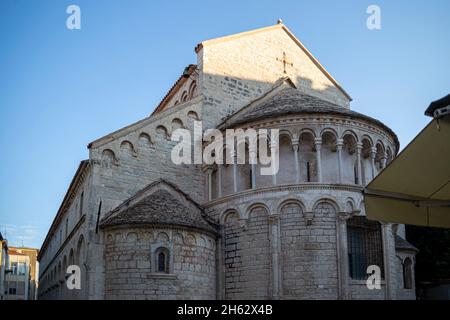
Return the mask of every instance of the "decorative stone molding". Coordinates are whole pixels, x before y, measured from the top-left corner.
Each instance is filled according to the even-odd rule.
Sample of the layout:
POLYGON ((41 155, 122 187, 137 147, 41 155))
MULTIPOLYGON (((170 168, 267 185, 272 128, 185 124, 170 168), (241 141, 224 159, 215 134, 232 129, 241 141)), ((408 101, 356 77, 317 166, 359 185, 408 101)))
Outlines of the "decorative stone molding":
POLYGON ((218 198, 204 204, 203 205, 204 208, 209 208, 223 203, 227 203, 236 200, 246 200, 263 195, 268 193, 275 194, 278 192, 301 192, 311 190, 332 190, 347 191, 361 193, 363 189, 362 187, 358 185, 336 184, 332 185, 328 184, 317 183, 311 182, 312 183, 293 184, 264 187, 256 189, 250 189, 234 194, 223 196, 225 197, 218 198))

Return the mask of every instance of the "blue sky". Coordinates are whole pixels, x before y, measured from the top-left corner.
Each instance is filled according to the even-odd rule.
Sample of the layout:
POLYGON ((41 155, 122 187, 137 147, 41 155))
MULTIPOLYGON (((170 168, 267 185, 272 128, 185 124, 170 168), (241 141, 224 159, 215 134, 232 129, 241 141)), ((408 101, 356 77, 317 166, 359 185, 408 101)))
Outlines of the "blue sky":
POLYGON ((0 5, 0 148, 1 152, 0 181, 0 231, 6 235, 11 245, 40 246, 80 161, 88 157, 87 144, 97 138, 147 116, 154 108, 186 66, 196 62, 194 47, 199 41, 274 24, 279 17, 353 97, 352 109, 380 119, 397 133, 402 146, 406 145, 429 120, 422 113, 430 102, 450 92, 450 36, 450 1, 282 1, 199 1, 89 0, 53 1, 1 0, 0 5), (67 30, 66 25, 66 9, 71 3, 81 7, 81 30, 67 30), (381 8, 381 30, 371 31, 366 28, 367 6, 375 4, 381 8))

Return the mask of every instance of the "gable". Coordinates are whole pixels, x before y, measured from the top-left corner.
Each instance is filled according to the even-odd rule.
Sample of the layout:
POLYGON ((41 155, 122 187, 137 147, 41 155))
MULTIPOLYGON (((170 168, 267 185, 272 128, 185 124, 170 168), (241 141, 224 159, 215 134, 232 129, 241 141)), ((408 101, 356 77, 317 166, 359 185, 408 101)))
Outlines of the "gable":
POLYGON ((351 98, 339 84, 325 69, 303 45, 282 23, 273 26, 226 37, 204 41, 197 48, 198 54, 201 55, 203 78, 203 93, 207 96, 213 97, 215 93, 222 91, 220 98, 222 105, 230 105, 231 109, 226 111, 234 112, 239 108, 255 99, 264 92, 268 91, 279 78, 288 76, 299 90, 306 94, 317 97, 348 109, 351 98), (233 91, 233 85, 240 85, 235 83, 226 83, 230 78, 242 83, 240 92, 228 93, 233 91), (236 94, 240 97, 236 100, 236 94))
POLYGON ((174 185, 162 179, 160 179, 139 191, 105 216, 102 220, 100 224, 102 228, 113 226, 128 225, 169 225, 200 229, 214 233, 215 229, 214 225, 207 221, 204 215, 203 210, 196 202, 174 185))
POLYGON ((155 109, 152 114, 158 113, 168 108, 179 105, 192 99, 197 96, 198 92, 198 70, 196 65, 191 64, 185 68, 183 73, 169 90, 165 97, 161 101, 155 109))

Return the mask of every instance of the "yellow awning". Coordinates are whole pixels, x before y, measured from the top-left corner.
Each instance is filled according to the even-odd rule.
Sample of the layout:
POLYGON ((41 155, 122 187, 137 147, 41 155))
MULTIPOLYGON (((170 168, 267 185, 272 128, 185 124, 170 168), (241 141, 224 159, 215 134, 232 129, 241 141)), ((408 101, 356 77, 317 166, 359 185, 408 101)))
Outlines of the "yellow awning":
POLYGON ((426 226, 450 228, 450 117, 447 116, 430 122, 422 131, 364 190, 366 215, 370 219, 388 222, 426 226))

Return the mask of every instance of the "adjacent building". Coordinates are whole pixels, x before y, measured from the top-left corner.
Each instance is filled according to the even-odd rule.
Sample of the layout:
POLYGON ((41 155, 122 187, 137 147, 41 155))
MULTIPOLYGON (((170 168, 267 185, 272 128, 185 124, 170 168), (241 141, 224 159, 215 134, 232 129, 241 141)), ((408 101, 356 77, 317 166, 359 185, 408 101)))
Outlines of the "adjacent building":
POLYGON ((5 275, 4 290, 5 300, 36 300, 38 292, 38 263, 37 261, 38 249, 26 248, 9 247, 8 252, 9 259, 8 268, 5 275))
POLYGON ((0 300, 5 300, 5 286, 4 288, 5 280, 5 276, 6 270, 9 264, 8 253, 8 249, 7 240, 3 237, 1 233, 0 234, 0 300))

